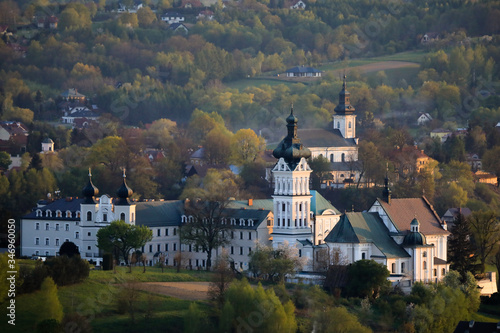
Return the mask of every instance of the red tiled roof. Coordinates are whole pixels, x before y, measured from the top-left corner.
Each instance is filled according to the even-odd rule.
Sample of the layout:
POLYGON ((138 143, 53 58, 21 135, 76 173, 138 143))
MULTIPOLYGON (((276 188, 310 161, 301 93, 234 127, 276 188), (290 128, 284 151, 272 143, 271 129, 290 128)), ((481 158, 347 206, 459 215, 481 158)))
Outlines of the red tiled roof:
POLYGON ((439 218, 433 208, 424 196, 420 198, 391 199, 389 204, 381 199, 378 200, 398 230, 402 232, 409 231, 411 221, 416 217, 420 223, 420 231, 425 235, 448 234, 450 233, 443 229, 439 218))

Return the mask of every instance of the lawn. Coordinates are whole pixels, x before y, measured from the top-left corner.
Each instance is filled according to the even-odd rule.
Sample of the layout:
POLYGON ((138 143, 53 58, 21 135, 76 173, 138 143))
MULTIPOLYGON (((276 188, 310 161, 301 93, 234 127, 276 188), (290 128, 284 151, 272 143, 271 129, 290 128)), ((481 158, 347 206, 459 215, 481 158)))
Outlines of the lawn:
POLYGON ((296 82, 281 80, 277 78, 276 79, 272 78, 250 78, 246 79, 243 79, 225 83, 228 88, 237 89, 241 92, 246 88, 255 86, 256 87, 263 85, 267 85, 274 86, 282 84, 289 85, 295 84, 296 82))
MULTIPOLYGON (((117 298, 130 290, 127 281, 146 282, 172 282, 205 281, 209 280, 211 274, 204 271, 188 271, 184 270, 178 273, 172 268, 167 268, 163 274, 160 268, 148 267, 146 273, 142 273, 142 268, 134 266, 132 273, 128 273, 128 267, 117 267, 117 272, 92 270, 89 277, 82 283, 58 288, 59 299, 66 313, 76 312, 94 319, 92 323, 95 332, 125 332, 133 330, 137 331, 139 327, 144 327, 144 317, 149 314, 146 309, 151 308, 149 315, 154 320, 148 320, 151 327, 148 333, 155 332, 164 332, 166 323, 174 328, 183 325, 180 321, 187 310, 191 302, 137 290, 138 299, 136 303, 138 308, 136 318, 136 324, 131 324, 130 316, 117 313, 117 298)), ((4 319, 0 324, 0 332, 34 332, 38 314, 43 308, 43 301, 39 292, 16 296, 16 326, 10 326, 4 319)), ((31 261, 23 261, 19 264, 31 265, 31 261)), ((5 309, 5 303, 0 306, 5 309)))

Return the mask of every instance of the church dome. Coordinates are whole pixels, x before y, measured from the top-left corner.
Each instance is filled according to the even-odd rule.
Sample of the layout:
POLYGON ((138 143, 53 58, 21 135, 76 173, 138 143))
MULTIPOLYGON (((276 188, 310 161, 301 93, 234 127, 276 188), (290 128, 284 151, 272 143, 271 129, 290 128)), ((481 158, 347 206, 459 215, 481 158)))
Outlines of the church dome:
POLYGON ((85 198, 84 203, 95 203, 94 197, 98 195, 99 191, 97 187, 93 185, 91 178, 90 168, 89 170, 89 179, 87 184, 82 190, 82 194, 84 198, 85 198))
POLYGON ((123 175, 123 180, 122 184, 116 193, 118 198, 118 202, 115 204, 120 205, 126 205, 130 204, 129 197, 132 196, 133 192, 131 188, 126 184, 125 175, 125 169, 123 175))
POLYGON ((410 226, 411 232, 405 236, 404 240, 403 241, 403 246, 409 247, 416 246, 420 246, 427 245, 426 238, 419 230, 420 224, 416 217, 411 221, 410 226))
POLYGON ((303 145, 297 135, 297 125, 298 119, 293 114, 293 109, 292 107, 290 115, 286 118, 288 135, 280 142, 273 152, 273 156, 278 159, 283 158, 286 162, 291 164, 295 164, 299 162, 302 157, 306 159, 311 156, 311 152, 308 148, 303 145))

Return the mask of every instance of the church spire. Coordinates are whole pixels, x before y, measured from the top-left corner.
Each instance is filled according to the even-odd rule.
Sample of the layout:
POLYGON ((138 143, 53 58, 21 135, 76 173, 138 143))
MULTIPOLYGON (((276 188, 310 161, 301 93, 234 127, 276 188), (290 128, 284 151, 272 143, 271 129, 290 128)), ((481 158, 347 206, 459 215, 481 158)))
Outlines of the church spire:
POLYGON ((91 179, 92 175, 91 172, 91 168, 89 168, 89 173, 88 175, 89 179, 87 184, 82 190, 82 194, 84 198, 84 204, 95 204, 96 202, 94 198, 96 196, 99 194, 99 190, 93 184, 91 179))
POLYGON ((122 184, 118 190, 117 191, 118 200, 115 205, 130 205, 130 202, 129 197, 132 196, 133 192, 131 188, 126 184, 126 177, 125 168, 123 168, 123 180, 122 184))
POLYGON ((346 84, 347 78, 346 74, 345 76, 344 74, 342 89, 340 93, 339 94, 339 104, 335 107, 334 111, 338 114, 353 114, 355 110, 355 109, 350 103, 350 93, 346 90, 347 82, 346 84))

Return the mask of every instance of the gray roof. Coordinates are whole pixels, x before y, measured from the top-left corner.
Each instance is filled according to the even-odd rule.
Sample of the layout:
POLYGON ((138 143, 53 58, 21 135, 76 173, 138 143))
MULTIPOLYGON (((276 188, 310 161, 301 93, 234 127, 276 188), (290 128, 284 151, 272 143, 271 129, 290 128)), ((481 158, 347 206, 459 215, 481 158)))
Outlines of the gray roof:
POLYGON ((52 139, 48 138, 46 138, 41 142, 44 143, 54 143, 52 139))
POLYGON ((386 258, 409 257, 409 255, 403 248, 399 246, 389 234, 389 231, 377 213, 357 212, 350 212, 342 215, 339 221, 326 238, 324 242, 335 243, 372 243, 384 254, 386 258))
POLYGON ((261 209, 266 210, 273 211, 273 200, 271 199, 253 199, 252 201, 252 205, 250 206, 248 200, 239 201, 237 200, 233 200, 229 202, 228 208, 232 208, 237 209, 241 208, 250 209, 261 209))
POLYGON ((298 129, 298 135, 301 139, 302 143, 306 146, 311 148, 314 147, 356 147, 355 139, 346 139, 343 137, 338 129, 298 129))
POLYGON ((83 201, 83 199, 69 198, 64 198, 53 201, 42 207, 35 207, 32 212, 24 216, 23 215, 23 219, 51 220, 58 220, 75 221, 81 219, 76 217, 76 212, 80 210, 80 205, 83 201), (38 217, 37 218, 36 214, 37 209, 42 211, 42 216, 38 217), (52 213, 52 217, 47 217, 45 213, 49 209, 52 213), (56 217, 56 211, 62 211, 62 217, 56 217), (66 217, 66 211, 72 212, 72 217, 66 217))
POLYGON ((312 67, 302 66, 297 66, 286 70, 287 73, 320 73, 323 72, 319 70, 312 67))
POLYGON ((361 161, 354 161, 352 162, 330 162, 331 170, 336 171, 347 171, 345 172, 352 171, 358 171, 362 170, 362 165, 361 161))
POLYGON ((329 209, 333 210, 336 214, 340 214, 340 211, 337 209, 326 199, 318 192, 314 190, 311 190, 310 193, 312 195, 311 202, 311 206, 310 208, 312 212, 316 215, 321 215, 325 210, 329 209))
POLYGON ((181 222, 181 217, 184 213, 184 206, 183 201, 177 200, 170 201, 139 202, 136 203, 136 225, 144 225, 149 227, 170 226, 179 226, 181 222))

